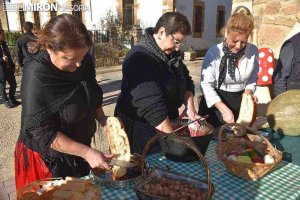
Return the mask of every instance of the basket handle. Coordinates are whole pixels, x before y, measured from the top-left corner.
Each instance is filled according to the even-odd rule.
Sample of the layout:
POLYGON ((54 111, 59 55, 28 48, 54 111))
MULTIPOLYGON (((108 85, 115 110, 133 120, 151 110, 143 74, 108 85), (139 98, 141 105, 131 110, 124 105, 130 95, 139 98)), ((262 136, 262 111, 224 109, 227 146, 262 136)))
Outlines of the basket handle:
POLYGON ((143 152, 141 164, 142 168, 142 172, 144 171, 145 167, 145 160, 150 148, 153 144, 155 142, 159 139, 162 138, 162 139, 168 137, 174 137, 178 139, 187 146, 191 149, 196 153, 205 169, 206 177, 207 175, 208 194, 208 199, 210 198, 213 192, 213 186, 211 180, 210 172, 206 161, 203 156, 200 152, 195 146, 195 145, 180 137, 173 133, 168 133, 170 134, 159 132, 153 137, 149 140, 145 147, 143 152))
MULTIPOLYGON (((252 129, 248 126, 245 126, 241 124, 237 123, 228 123, 224 125, 220 128, 220 129, 218 133, 218 142, 221 142, 222 138, 222 135, 225 129, 229 126, 234 126, 239 127, 250 132, 253 134, 258 135, 269 147, 270 145, 271 150, 275 152, 277 151, 274 147, 259 131, 252 129)), ((221 147, 221 145, 218 145, 218 154, 219 158, 220 158, 222 150, 221 147)), ((242 136, 246 134, 246 131, 245 132, 240 135, 242 136)), ((234 136, 236 135, 234 134, 233 134, 234 136)))

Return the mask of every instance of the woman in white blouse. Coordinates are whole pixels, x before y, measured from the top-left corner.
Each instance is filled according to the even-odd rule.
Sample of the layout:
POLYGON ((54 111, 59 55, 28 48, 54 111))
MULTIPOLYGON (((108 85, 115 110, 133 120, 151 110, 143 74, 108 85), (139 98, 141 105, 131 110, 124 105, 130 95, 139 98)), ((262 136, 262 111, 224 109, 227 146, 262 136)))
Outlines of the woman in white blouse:
POLYGON ((199 106, 199 114, 202 115, 209 114, 208 122, 217 127, 225 123, 232 123, 237 120, 241 103, 242 96, 243 92, 251 94, 254 100, 256 100, 256 96, 253 96, 255 90, 258 70, 259 69, 257 57, 258 55, 258 48, 254 45, 247 42, 254 28, 253 19, 249 10, 242 9, 230 16, 226 26, 226 32, 224 42, 210 48, 206 54, 202 67, 201 85, 201 89, 205 99, 202 100, 199 106))

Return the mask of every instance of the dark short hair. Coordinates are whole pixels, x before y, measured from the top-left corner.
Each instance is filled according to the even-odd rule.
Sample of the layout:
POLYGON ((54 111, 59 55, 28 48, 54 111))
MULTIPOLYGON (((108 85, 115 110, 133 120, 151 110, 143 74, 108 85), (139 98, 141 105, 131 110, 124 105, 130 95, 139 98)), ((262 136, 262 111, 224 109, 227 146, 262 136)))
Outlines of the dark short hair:
POLYGON ((154 27, 154 32, 157 33, 161 27, 164 27, 168 35, 171 34, 179 32, 180 33, 186 36, 191 34, 191 28, 190 24, 188 20, 185 16, 180 13, 176 12, 167 12, 161 16, 156 24, 155 29, 154 27))
POLYGON ((38 40, 39 45, 43 49, 49 49, 55 51, 63 51, 69 49, 76 49, 83 48, 87 47, 88 48, 92 46, 92 41, 86 28, 84 24, 78 19, 74 16, 69 14, 63 14, 55 17, 50 20, 45 26, 42 30, 38 40))
POLYGON ((24 23, 23 27, 26 32, 32 32, 33 27, 33 23, 28 21, 24 22, 24 23))

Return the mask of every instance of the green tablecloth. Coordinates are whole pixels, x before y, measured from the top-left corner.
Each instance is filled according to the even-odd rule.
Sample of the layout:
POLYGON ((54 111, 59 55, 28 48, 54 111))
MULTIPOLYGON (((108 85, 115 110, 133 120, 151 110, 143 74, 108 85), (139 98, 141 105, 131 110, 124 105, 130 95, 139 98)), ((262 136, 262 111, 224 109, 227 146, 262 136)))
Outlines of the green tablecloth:
MULTIPOLYGON (((262 200, 266 199, 287 200, 293 200, 300 199, 300 167, 291 163, 283 162, 276 166, 273 172, 256 181, 245 180, 230 174, 226 170, 224 164, 217 160, 215 152, 216 142, 212 141, 209 146, 206 156, 205 155, 212 176, 212 180, 215 187, 215 192, 212 199, 221 200, 262 200)), ((163 167, 167 165, 174 171, 189 175, 201 179, 206 179, 203 167, 200 162, 188 163, 181 163, 170 161, 163 156, 163 154, 152 154, 148 159, 151 167, 163 167)), ((107 200, 111 199, 115 200, 132 199, 137 199, 133 188, 125 189, 115 189, 101 186, 102 195, 101 199, 107 200)))
POLYGON ((300 166, 300 136, 289 136, 276 133, 272 133, 272 138, 271 143, 279 150, 283 152, 283 159, 287 161, 297 165, 300 166))

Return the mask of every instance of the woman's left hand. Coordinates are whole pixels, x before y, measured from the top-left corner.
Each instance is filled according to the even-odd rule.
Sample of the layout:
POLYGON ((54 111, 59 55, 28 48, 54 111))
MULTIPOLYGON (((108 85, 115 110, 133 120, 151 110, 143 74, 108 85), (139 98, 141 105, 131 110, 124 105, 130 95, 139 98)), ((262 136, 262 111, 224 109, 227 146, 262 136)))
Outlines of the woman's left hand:
POLYGON ((252 100, 256 103, 258 103, 258 98, 253 94, 251 94, 252 100))
POLYGON ((245 93, 249 94, 250 96, 251 94, 252 100, 256 103, 258 103, 258 98, 254 95, 252 90, 245 90, 245 93))
POLYGON ((99 116, 98 121, 101 125, 103 128, 106 124, 106 123, 108 116, 107 116, 104 115, 100 117, 99 116))
POLYGON ((105 115, 103 110, 102 107, 103 106, 99 106, 96 111, 96 118, 97 120, 101 125, 103 128, 106 124, 107 118, 110 117, 105 115))

